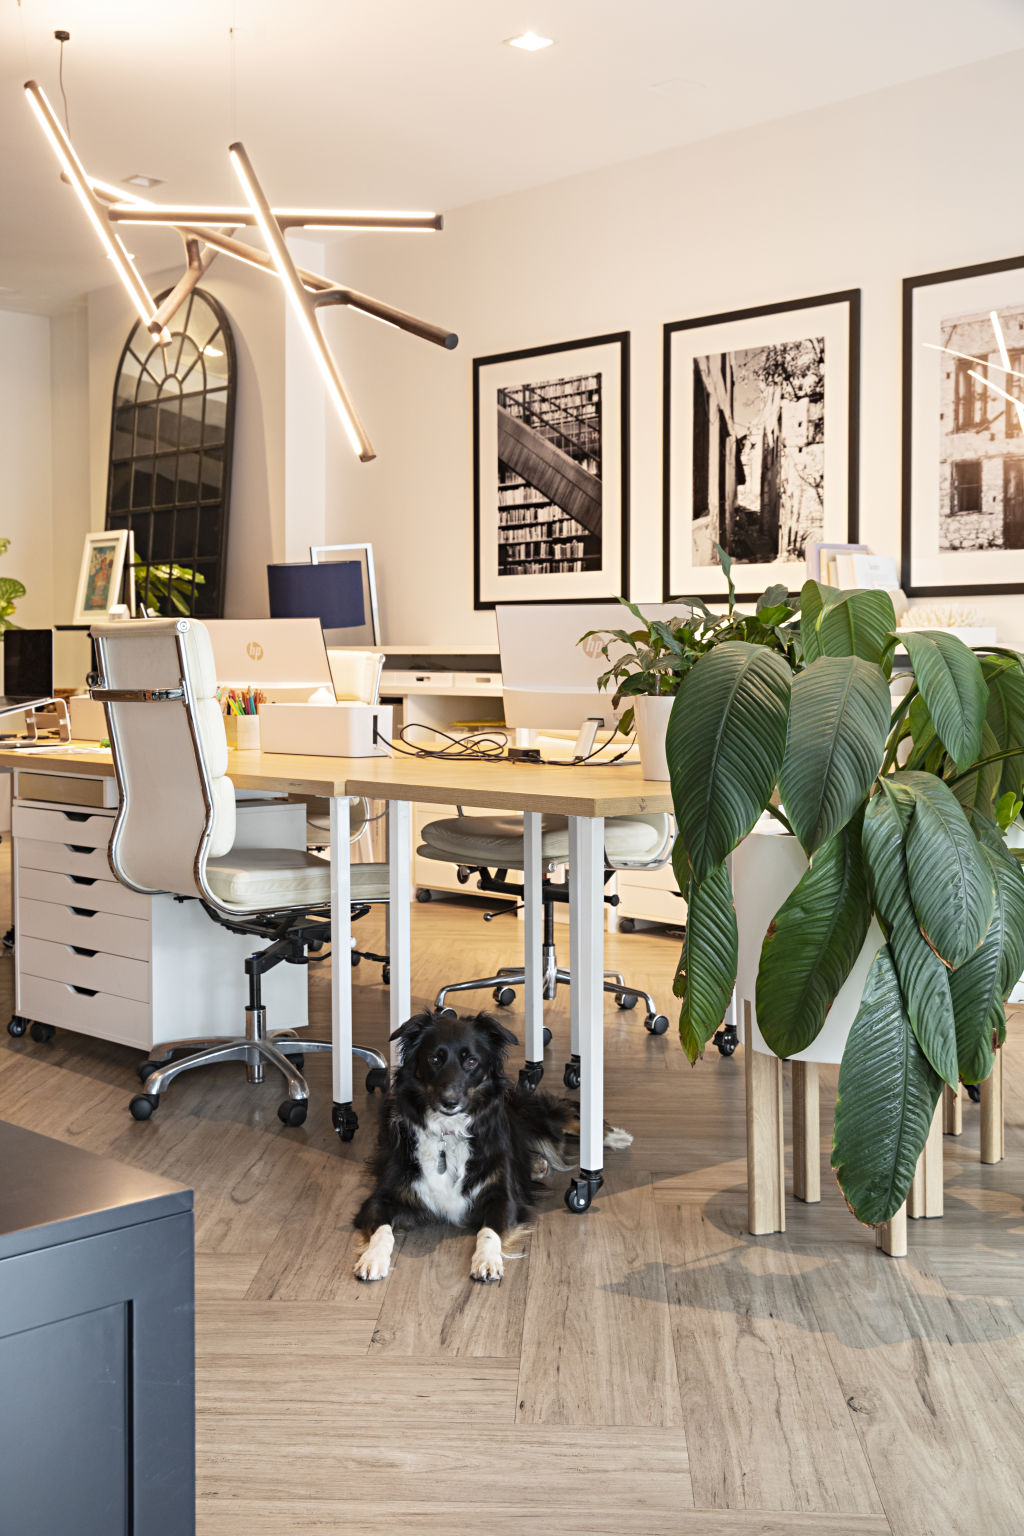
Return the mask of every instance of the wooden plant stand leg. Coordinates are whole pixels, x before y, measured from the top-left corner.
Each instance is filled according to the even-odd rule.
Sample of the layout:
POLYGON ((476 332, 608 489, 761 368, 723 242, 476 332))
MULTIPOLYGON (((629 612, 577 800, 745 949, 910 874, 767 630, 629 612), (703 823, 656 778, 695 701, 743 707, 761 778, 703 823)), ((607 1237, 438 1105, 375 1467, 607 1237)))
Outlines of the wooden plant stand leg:
POLYGON ((784 1155, 782 1081, 782 1063, 779 1057, 754 1050, 752 1043, 751 1004, 744 999, 745 1040, 744 1044, 747 1132, 748 1228, 753 1236, 785 1231, 784 1155))
POLYGON ((1002 1048, 997 1048, 995 1052, 995 1063, 989 1077, 980 1084, 981 1129, 980 1134, 980 1159, 982 1163, 996 1163, 1002 1160, 1005 1154, 1004 1135, 1004 1077, 1002 1048))
POLYGON ((947 1083, 943 1090, 943 1130, 946 1135, 958 1136, 962 1134, 963 1122, 963 1109, 960 1085, 953 1089, 947 1083))
POLYGON ((819 1091, 819 1071, 817 1062, 792 1061, 793 1189, 794 1197, 806 1203, 819 1203, 821 1198, 819 1091))
POLYGON ((939 1099, 927 1140, 920 1156, 906 1204, 906 1215, 912 1219, 943 1216, 943 1147, 942 1142, 945 1108, 944 1101, 939 1099))
POLYGON ((889 1221, 875 1228, 876 1246, 889 1256, 896 1257, 905 1257, 907 1253, 907 1216, 906 1205, 903 1205, 889 1221))

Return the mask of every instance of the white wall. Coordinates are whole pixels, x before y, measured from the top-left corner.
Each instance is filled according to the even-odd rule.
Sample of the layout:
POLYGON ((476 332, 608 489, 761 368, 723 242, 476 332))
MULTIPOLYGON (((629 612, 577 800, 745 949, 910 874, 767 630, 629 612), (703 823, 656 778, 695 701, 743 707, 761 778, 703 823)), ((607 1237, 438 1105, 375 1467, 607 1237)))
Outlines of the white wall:
MULTIPOLYGON (((357 316, 331 317, 345 373, 379 454, 376 463, 359 465, 335 425, 328 427, 328 538, 374 540, 387 641, 492 645, 493 617, 472 607, 472 357, 622 330, 632 335, 632 597, 661 598, 661 329, 665 322, 848 288, 862 289, 861 537, 878 550, 899 553, 901 278, 1024 252, 1024 203, 1013 187, 1021 53, 691 146, 454 211, 439 237, 363 236, 331 252, 343 280, 458 331, 461 345, 452 355, 357 316)), ((1024 647, 1024 601, 997 597, 976 600, 1008 640, 1024 647)))
POLYGON ((26 586, 27 594, 15 607, 14 622, 27 627, 44 627, 53 621, 53 456, 51 401, 50 322, 46 317, 0 311, 0 463, 3 467, 3 491, 0 536, 11 538, 10 550, 0 560, 0 576, 17 578, 26 586))

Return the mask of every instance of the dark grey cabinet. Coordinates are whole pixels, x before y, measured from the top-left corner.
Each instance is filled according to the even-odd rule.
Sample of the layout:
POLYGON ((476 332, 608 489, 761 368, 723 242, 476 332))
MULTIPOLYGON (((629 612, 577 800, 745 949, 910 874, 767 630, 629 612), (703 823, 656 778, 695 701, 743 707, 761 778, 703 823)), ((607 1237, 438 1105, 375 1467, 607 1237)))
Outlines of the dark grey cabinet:
POLYGON ((195 1529, 194 1428, 194 1263, 192 1193, 169 1182, 22 1129, 0 1123, 0 1536, 191 1536, 195 1529))

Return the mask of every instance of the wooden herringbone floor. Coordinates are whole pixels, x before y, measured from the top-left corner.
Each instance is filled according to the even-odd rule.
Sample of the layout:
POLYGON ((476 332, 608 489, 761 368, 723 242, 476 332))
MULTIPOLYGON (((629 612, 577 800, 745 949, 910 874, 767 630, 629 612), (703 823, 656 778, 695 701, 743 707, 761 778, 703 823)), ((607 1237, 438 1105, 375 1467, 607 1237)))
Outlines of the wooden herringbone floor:
MULTIPOLYGON (((790 1204, 787 1234, 759 1240, 745 1234, 743 1057, 687 1066, 673 1032, 654 1040, 609 1001, 607 1016, 608 1115, 636 1135, 629 1153, 608 1153, 606 1187, 587 1216, 568 1216, 556 1190, 500 1288, 474 1287, 466 1278, 473 1238, 441 1229, 401 1240, 389 1280, 361 1287, 350 1276, 356 1241, 349 1224, 361 1190, 373 1106, 359 1090, 360 1136, 342 1146, 329 1129, 330 1074, 323 1058, 310 1065, 312 1108, 306 1128, 286 1131, 277 1121, 278 1083, 249 1088, 239 1067, 224 1066, 183 1078, 146 1125, 128 1118, 136 1053, 63 1033, 48 1047, 0 1034, 0 1117, 185 1182, 196 1189, 200 1532, 205 1536, 441 1531, 451 1536, 551 1528, 563 1536, 679 1532, 686 1536, 1019 1536, 1024 1526, 1024 1147, 1020 1110, 1024 1052, 1010 1034, 1007 1161, 993 1168, 979 1165, 977 1110, 966 1105, 964 1137, 946 1144, 946 1218, 910 1224, 910 1258, 888 1261, 848 1213, 828 1173, 820 1206, 790 1204)), ((520 931, 513 920, 483 925, 479 905, 465 900, 414 908, 414 995, 425 1001, 440 983, 514 957, 520 931)), ((610 938, 608 959, 668 1003, 677 941, 664 933, 610 938)), ((380 1045, 386 1034, 386 998, 375 966, 356 972, 357 1037, 380 1045)), ((552 1006, 549 1084, 558 1086, 567 1045, 567 1002, 552 1006)), ((327 977, 323 966, 311 978, 315 1025, 327 1031, 327 977)), ((11 959, 2 959, 0 983, 9 1006, 11 959)))

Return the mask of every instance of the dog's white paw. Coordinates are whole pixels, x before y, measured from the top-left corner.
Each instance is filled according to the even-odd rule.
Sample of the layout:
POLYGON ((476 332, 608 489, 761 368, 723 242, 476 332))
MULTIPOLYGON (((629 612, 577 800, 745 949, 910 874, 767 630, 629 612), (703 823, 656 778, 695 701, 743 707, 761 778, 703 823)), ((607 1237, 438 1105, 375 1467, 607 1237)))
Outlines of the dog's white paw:
POLYGON ((502 1246, 500 1236, 493 1230, 485 1227, 481 1229, 478 1235, 471 1265, 470 1276, 473 1280, 484 1283, 493 1283, 501 1280, 503 1276, 503 1267, 502 1246))
POLYGON ((604 1129, 604 1146, 613 1149, 624 1149, 632 1145, 634 1138, 632 1134, 625 1130, 605 1122, 604 1129))
POLYGON ((376 1230, 354 1266, 355 1279, 365 1282, 380 1280, 386 1277, 390 1271, 390 1262, 394 1244, 394 1236, 390 1226, 385 1225, 376 1230))

